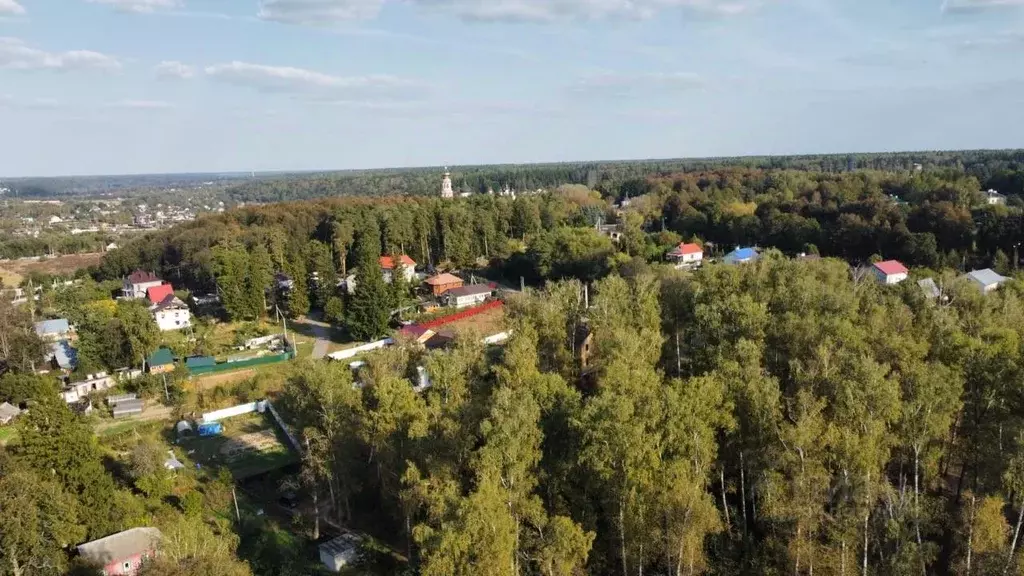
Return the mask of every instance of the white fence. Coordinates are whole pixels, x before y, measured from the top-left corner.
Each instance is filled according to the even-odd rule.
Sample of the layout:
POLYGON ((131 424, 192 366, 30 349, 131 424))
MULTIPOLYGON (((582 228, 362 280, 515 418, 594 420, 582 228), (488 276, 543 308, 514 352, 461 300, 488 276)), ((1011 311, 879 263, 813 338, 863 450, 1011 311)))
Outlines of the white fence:
POLYGON ((329 358, 336 361, 349 359, 361 353, 380 349, 393 344, 395 339, 387 338, 382 340, 333 353, 328 355, 329 358))
POLYGON ((244 404, 231 407, 202 414, 202 422, 213 422, 240 415, 257 411, 259 402, 251 402, 253 403, 244 404))
POLYGON ((292 446, 299 454, 303 454, 303 449, 289 427, 285 423, 271 403, 272 402, 266 401, 266 405, 277 424, 285 434, 292 446))
POLYGON ((500 344, 506 341, 511 337, 512 330, 504 332, 498 333, 487 337, 482 340, 483 344, 488 345, 500 344))

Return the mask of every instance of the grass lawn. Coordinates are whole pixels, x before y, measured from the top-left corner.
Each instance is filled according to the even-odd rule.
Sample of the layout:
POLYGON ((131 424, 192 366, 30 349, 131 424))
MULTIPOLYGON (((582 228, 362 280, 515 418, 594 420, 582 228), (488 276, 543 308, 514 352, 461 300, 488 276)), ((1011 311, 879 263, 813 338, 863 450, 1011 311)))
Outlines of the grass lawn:
POLYGON ((4 446, 12 442, 18 437, 18 433, 16 428, 12 426, 6 426, 4 427, 0 427, 0 446, 4 446))
POLYGON ((221 420, 224 430, 221 435, 209 437, 198 437, 183 439, 179 445, 187 451, 190 457, 205 466, 226 466, 236 479, 242 479, 282 467, 297 461, 297 457, 287 446, 285 437, 273 422, 269 414, 252 413, 221 420))

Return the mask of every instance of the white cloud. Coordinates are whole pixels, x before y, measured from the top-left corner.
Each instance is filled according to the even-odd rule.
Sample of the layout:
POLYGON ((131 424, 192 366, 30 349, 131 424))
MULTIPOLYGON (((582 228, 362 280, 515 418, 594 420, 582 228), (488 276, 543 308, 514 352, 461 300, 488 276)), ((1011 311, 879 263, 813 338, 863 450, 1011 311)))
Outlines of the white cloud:
POLYGON ((15 0, 0 0, 0 16, 11 15, 17 16, 26 14, 26 9, 15 0))
POLYGON ((138 13, 150 13, 162 10, 178 8, 182 6, 181 0, 87 0, 91 3, 106 5, 111 6, 120 11, 138 13))
POLYGON ((958 13, 1011 8, 1024 8, 1024 0, 945 0, 942 6, 942 11, 950 13, 958 13))
POLYGON ((258 18, 290 24, 319 25, 335 23, 341 21, 368 19, 375 17, 379 12, 386 0, 261 0, 259 4, 258 18))
MULTIPOLYGON (((710 14, 731 15, 742 13, 759 4, 763 0, 406 0, 411 3, 427 8, 449 12, 468 20, 541 22, 568 19, 595 19, 619 17, 634 18, 648 18, 666 10, 683 8, 710 14)), ((262 19, 294 24, 327 25, 344 21, 375 18, 386 3, 396 3, 400 0, 261 0, 258 15, 262 19)))
POLYGON ((268 92, 301 93, 326 97, 336 97, 340 94, 349 94, 367 96, 373 95, 380 96, 393 95, 407 91, 417 86, 415 82, 389 75, 374 75, 350 77, 342 77, 300 68, 271 66, 234 61, 230 63, 205 67, 205 74, 215 80, 268 92))
POLYGON ((111 103, 109 107, 118 109, 139 110, 167 110, 175 108, 174 104, 165 101, 147 100, 136 100, 128 99, 111 103))
POLYGON ((121 68, 121 63, 114 57, 94 51, 80 50, 61 52, 49 52, 30 46, 20 39, 4 37, 0 37, 0 68, 23 70, 59 70, 104 69, 109 70, 121 68))
POLYGON ((189 79, 194 76, 195 72, 193 67, 177 61, 163 61, 155 67, 155 71, 159 76, 168 78, 189 79))
POLYGON ((633 96, 651 94, 663 94, 667 92, 677 92, 701 89, 706 86, 705 81, 697 74, 686 72, 629 74, 623 73, 602 72, 595 74, 589 74, 581 77, 571 86, 571 90, 575 93, 608 96, 633 96))

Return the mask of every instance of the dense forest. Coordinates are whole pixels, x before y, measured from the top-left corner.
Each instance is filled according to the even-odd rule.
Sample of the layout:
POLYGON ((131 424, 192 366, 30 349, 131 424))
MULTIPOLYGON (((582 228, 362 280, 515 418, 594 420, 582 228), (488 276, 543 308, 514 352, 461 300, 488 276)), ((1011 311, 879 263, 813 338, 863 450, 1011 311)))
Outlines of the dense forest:
POLYGON ((1018 283, 989 298, 958 282, 949 282, 945 305, 926 300, 913 282, 893 288, 851 280, 847 265, 835 260, 793 260, 774 252, 748 267, 708 266, 693 274, 611 276, 595 283, 589 308, 580 281, 557 282, 509 301, 516 334, 503 351, 488 352, 469 339, 450 352, 426 353, 406 347, 372 356, 354 388, 348 368, 325 365, 290 380, 284 394, 313 445, 305 461, 342 522, 371 518, 376 532, 399 535, 420 574, 848 574, 1019 573, 1024 441, 1020 384, 1024 304, 1018 283), (433 387, 418 395, 407 382, 417 366, 426 366, 433 387))
MULTIPOLYGON (((517 190, 531 190, 553 188, 563 184, 581 184, 612 195, 636 194, 638 186, 651 175, 709 171, 738 167, 763 170, 794 170, 831 173, 865 170, 896 172, 913 170, 919 164, 924 171, 951 169, 976 177, 985 186, 1000 189, 1006 194, 1024 194, 1024 150, 975 150, 785 156, 764 156, 623 161, 601 161, 519 165, 492 165, 453 167, 452 176, 457 191, 483 193, 490 189, 496 192, 506 185, 517 190)), ((275 202, 337 196, 433 195, 437 193, 440 167, 283 173, 143 175, 0 179, 0 187, 10 188, 13 197, 95 196, 149 194, 174 188, 186 192, 191 189, 219 190, 223 195, 222 200, 236 202, 275 202)))
POLYGON ((261 246, 270 252, 273 269, 301 278, 326 260, 313 258, 320 243, 330 250, 334 266, 320 272, 345 275, 355 260, 356 239, 369 236, 379 253, 410 255, 423 268, 488 266, 493 274, 518 286, 520 277, 537 286, 548 279, 579 278, 590 281, 623 267, 658 261, 680 239, 696 239, 712 254, 727 252, 739 244, 776 248, 787 254, 814 252, 860 264, 875 256, 898 259, 911 266, 965 269, 995 265, 1008 273, 1023 237, 1021 196, 1010 196, 1006 206, 985 204, 978 178, 953 170, 902 173, 871 171, 836 173, 732 168, 707 172, 679 173, 645 178, 640 195, 631 197, 629 208, 621 211, 611 204, 614 199, 581 185, 563 185, 547 193, 506 197, 483 195, 448 202, 428 197, 393 197, 382 199, 337 198, 249 207, 213 216, 138 239, 109 254, 96 274, 99 279, 116 279, 137 268, 154 269, 180 286, 210 292, 216 289, 218 247, 239 247, 250 252, 261 246), (593 227, 597 222, 618 223, 623 238, 616 245, 593 227))
MULTIPOLYGON (((961 277, 962 271, 989 266, 1016 276, 1024 234, 1024 206, 1014 153, 936 153, 918 158, 873 156, 878 166, 843 167, 755 165, 625 172, 614 191, 565 173, 545 192, 517 196, 332 198, 240 208, 134 239, 106 255, 84 283, 42 295, 38 308, 57 311, 78 326, 82 369, 123 367, 153 348, 158 337, 141 304, 109 300, 121 277, 137 268, 156 271, 180 290, 218 294, 228 320, 256 321, 278 307, 295 318, 315 310, 356 337, 380 337, 411 286, 382 283, 377 256, 409 254, 423 271, 459 269, 527 289, 507 293, 505 307, 513 337, 501 347, 485 347, 475 335, 463 335, 450 350, 427 351, 409 341, 367 356, 357 371, 342 363, 304 361, 290 365, 275 398, 304 442, 298 488, 313 505, 296 516, 294 533, 319 535, 321 518, 374 536, 405 558, 408 573, 425 575, 862 574, 1020 574, 1024 487, 1024 284, 1015 279, 987 296, 961 277), (683 241, 697 241, 715 259, 739 245, 760 247, 761 259, 738 267, 711 262, 692 272, 663 265, 665 251, 683 241), (930 300, 914 281, 886 287, 850 270, 881 258, 897 258, 912 268, 912 278, 934 277, 941 294, 930 300), (1004 177, 1007 205, 988 205, 981 190, 1004 177), (334 289, 338 280, 354 274, 355 295, 334 289), (618 241, 600 232, 600 224, 617 223, 618 241), (282 273, 294 283, 285 294, 275 288, 282 273)), ((290 537, 231 511, 231 477, 209 470, 165 482, 157 449, 144 438, 126 437, 101 445, 84 419, 57 398, 53 379, 31 374, 43 351, 28 310, 0 302, 0 398, 30 408, 15 424, 20 438, 0 454, 0 575, 93 574, 68 559, 73 544, 133 526, 157 525, 169 536, 167 552, 142 574, 310 574, 309 550, 288 544, 290 537)), ((141 385, 167 394, 154 377, 141 385)))

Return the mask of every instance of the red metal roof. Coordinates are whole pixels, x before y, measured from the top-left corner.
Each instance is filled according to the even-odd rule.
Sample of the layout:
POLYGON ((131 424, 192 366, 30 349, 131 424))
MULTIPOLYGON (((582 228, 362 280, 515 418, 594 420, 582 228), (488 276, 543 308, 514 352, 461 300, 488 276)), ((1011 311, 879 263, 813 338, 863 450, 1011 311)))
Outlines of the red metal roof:
POLYGON ((903 264, 895 260, 891 260, 889 261, 881 262, 874 264, 874 268, 887 276, 902 274, 907 274, 909 271, 903 264))
MULTIPOLYGON (((381 268, 390 270, 394 268, 394 262, 392 257, 388 256, 382 256, 380 259, 380 264, 381 268)), ((401 263, 405 266, 415 268, 416 262, 406 255, 401 255, 400 258, 401 263)))
POLYGON ((169 283, 151 287, 147 289, 147 298, 154 304, 158 304, 164 301, 169 296, 173 296, 173 286, 169 283))
POLYGON ((680 254, 685 255, 693 254, 702 253, 703 251, 702 247, 694 243, 687 244, 680 244, 678 248, 680 254))

